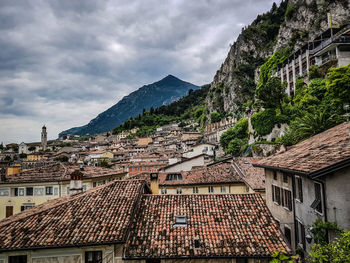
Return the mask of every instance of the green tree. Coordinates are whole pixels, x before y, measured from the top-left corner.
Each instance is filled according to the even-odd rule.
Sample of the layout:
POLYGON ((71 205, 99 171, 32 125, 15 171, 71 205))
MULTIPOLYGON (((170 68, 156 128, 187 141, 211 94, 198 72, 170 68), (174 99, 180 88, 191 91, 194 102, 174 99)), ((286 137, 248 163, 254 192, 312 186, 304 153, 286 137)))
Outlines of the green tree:
POLYGON ((350 262, 350 231, 345 231, 339 236, 341 237, 336 239, 329 244, 325 243, 319 244, 316 243, 312 246, 311 251, 308 256, 308 261, 314 263, 322 263, 326 262, 337 263, 350 262))
POLYGON ((286 251, 282 250, 283 251, 275 251, 271 256, 273 259, 269 262, 272 263, 279 263, 286 262, 291 263, 295 262, 295 256, 289 256, 286 251))
MULTIPOLYGON (((227 152, 230 142, 234 140, 234 139, 239 139, 243 141, 245 143, 248 139, 248 119, 246 118, 241 118, 233 127, 229 129, 221 135, 220 140, 220 144, 226 152, 227 152)), ((237 140, 235 142, 231 144, 231 150, 238 145, 239 141, 237 140)))
POLYGON ((317 67, 317 66, 313 65, 309 67, 309 80, 311 80, 317 78, 323 78, 321 70, 317 67))
POLYGON ((335 121, 335 115, 329 115, 329 112, 327 108, 321 108, 311 112, 306 112, 304 116, 296 118, 296 120, 291 123, 291 131, 294 135, 296 141, 300 141, 310 137, 326 130, 330 128, 334 125, 335 121))
POLYGON ((35 146, 31 146, 27 149, 31 152, 32 152, 36 150, 36 147, 35 146))
POLYGON ((232 155, 233 156, 237 157, 241 155, 243 148, 246 142, 243 140, 238 138, 234 138, 234 139, 230 141, 227 148, 225 152, 232 155))
POLYGON ((211 120, 211 123, 219 122, 222 118, 224 116, 220 113, 216 112, 212 112, 210 116, 211 120))
POLYGON ((265 85, 263 85, 256 89, 256 98, 260 100, 264 108, 280 108, 282 113, 283 112, 282 105, 283 100, 285 97, 285 91, 286 85, 285 83, 281 84, 280 78, 276 77, 271 77, 267 82, 265 85))
POLYGON ((327 91, 329 95, 333 100, 334 102, 339 103, 350 103, 350 65, 346 66, 337 68, 331 68, 329 73, 328 76, 327 87, 327 91))

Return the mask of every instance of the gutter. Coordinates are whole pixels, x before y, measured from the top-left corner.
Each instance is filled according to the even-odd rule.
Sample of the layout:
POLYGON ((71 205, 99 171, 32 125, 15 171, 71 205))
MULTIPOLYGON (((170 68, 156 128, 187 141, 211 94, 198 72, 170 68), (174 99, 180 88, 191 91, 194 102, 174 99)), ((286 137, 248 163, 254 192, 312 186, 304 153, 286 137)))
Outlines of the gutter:
POLYGON ((99 243, 93 242, 95 243, 78 244, 74 244, 59 246, 55 246, 49 247, 51 246, 35 247, 29 247, 10 249, 0 249, 0 254, 5 252, 20 251, 26 251, 34 250, 32 251, 43 249, 52 249, 71 248, 83 247, 92 246, 110 245, 119 244, 123 244, 127 241, 114 241, 112 242, 99 243))
POLYGON ((267 165, 255 164, 251 164, 255 167, 264 168, 274 170, 282 171, 288 173, 292 173, 300 175, 310 175, 310 173, 298 170, 295 170, 286 168, 271 166, 267 165))
POLYGON ((304 175, 309 176, 313 179, 315 179, 322 176, 338 170, 344 168, 348 166, 350 166, 350 157, 346 159, 339 162, 320 169, 313 172, 307 172, 299 170, 290 169, 281 167, 272 166, 261 164, 251 164, 255 167, 265 168, 267 169, 276 170, 299 175, 304 175))
POLYGON ((244 255, 240 256, 214 256, 216 257, 210 256, 182 256, 160 257, 151 257, 153 258, 147 257, 125 257, 125 255, 121 258, 124 260, 151 260, 149 259, 156 260, 175 260, 194 259, 227 259, 246 258, 255 258, 259 259, 261 258, 268 259, 272 259, 272 256, 248 256, 244 255))

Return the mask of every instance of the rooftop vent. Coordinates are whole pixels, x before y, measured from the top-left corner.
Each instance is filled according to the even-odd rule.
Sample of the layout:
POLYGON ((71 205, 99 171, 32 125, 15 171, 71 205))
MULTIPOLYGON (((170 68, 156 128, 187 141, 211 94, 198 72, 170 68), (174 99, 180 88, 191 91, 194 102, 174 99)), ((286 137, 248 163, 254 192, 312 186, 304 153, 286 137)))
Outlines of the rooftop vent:
POLYGON ((179 215, 181 216, 176 216, 175 219, 175 225, 173 226, 187 226, 187 217, 183 215, 179 215))

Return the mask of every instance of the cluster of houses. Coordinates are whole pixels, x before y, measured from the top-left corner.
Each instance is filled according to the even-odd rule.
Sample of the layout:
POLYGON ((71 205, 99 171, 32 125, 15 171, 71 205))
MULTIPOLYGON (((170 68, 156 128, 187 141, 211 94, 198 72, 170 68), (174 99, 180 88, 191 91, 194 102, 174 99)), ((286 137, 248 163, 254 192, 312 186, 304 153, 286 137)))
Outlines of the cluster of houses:
MULTIPOLYGON (((199 142, 200 134, 195 132, 187 133, 174 124, 161 127, 154 136, 148 138, 124 139, 119 140, 109 136, 100 141, 76 142, 55 152, 46 152, 46 156, 36 161, 37 165, 24 168, 20 165, 17 172, 9 173, 5 165, 0 170, 0 263, 45 262, 122 262, 128 260, 144 262, 202 261, 241 262, 269 262, 274 251, 284 251, 291 256, 295 251, 307 254, 315 241, 311 229, 314 221, 333 222, 343 229, 350 229, 350 221, 350 123, 346 122, 270 156, 262 158, 244 157, 234 158, 230 157, 220 158, 216 155, 217 144, 199 142), (67 153, 68 160, 58 162, 56 157, 67 153)), ((331 241, 337 236, 336 232, 328 231, 327 238, 331 241)))

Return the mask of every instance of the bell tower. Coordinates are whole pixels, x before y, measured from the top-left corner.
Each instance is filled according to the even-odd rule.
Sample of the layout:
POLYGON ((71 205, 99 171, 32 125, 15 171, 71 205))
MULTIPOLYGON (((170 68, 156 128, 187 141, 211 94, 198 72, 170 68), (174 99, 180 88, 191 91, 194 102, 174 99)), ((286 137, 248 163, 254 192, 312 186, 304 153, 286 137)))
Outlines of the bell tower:
POLYGON ((46 150, 47 144, 47 133, 45 125, 42 127, 41 138, 41 146, 43 150, 46 150))

